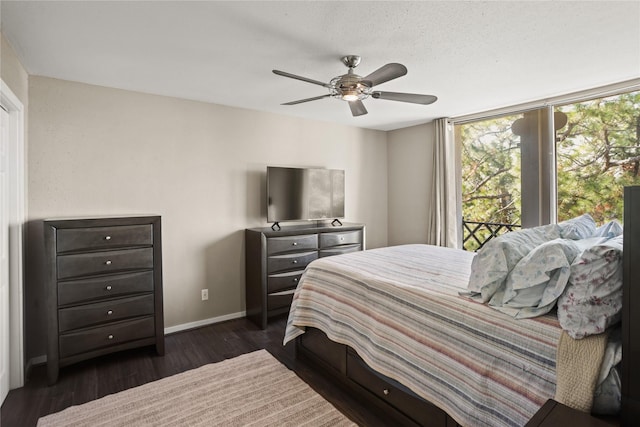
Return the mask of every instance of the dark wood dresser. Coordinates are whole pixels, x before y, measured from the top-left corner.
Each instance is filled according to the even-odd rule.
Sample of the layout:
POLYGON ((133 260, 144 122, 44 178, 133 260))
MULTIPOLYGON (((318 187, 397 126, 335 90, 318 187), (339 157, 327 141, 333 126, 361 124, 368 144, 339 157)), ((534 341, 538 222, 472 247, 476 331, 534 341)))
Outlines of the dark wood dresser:
POLYGON ((364 225, 345 223, 339 227, 328 224, 314 224, 285 227, 277 231, 270 228, 261 228, 245 229, 246 307, 247 317, 262 329, 266 328, 269 317, 288 312, 296 286, 306 266, 316 258, 364 250, 364 225))
POLYGON ((159 356, 164 354, 164 333, 162 279, 161 222, 160 216, 136 216, 136 217, 64 219, 44 221, 44 237, 47 265, 48 342, 47 361, 49 383, 57 382, 59 368, 83 360, 131 348, 154 345, 159 356))

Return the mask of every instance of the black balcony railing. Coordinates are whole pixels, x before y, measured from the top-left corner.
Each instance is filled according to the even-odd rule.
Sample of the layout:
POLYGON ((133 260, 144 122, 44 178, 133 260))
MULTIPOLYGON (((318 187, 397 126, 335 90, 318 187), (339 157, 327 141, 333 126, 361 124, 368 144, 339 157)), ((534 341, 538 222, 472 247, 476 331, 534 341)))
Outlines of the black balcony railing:
POLYGON ((476 251, 478 250, 491 239, 505 233, 521 228, 521 225, 517 224, 509 224, 484 222, 468 221, 463 219, 463 250, 476 251))

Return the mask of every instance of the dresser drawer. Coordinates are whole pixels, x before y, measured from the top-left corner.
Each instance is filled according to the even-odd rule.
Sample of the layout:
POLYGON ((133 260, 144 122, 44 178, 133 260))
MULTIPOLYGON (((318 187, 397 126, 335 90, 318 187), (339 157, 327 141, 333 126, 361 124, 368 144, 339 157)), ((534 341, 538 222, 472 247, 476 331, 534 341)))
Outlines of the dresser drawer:
POLYGON ((117 226, 85 228, 65 229, 58 229, 56 237, 56 248, 58 253, 77 251, 114 249, 117 248, 131 246, 148 246, 153 244, 153 229, 151 224, 143 225, 117 226))
POLYGON ((115 323, 99 327, 85 329, 74 332, 59 335, 59 345, 60 359, 81 353, 144 338, 154 337, 155 329, 154 318, 150 316, 141 319, 137 319, 115 323))
POLYGON ((271 293, 294 288, 296 287, 302 275, 303 271, 293 271, 284 273, 269 275, 267 279, 267 292, 271 293))
POLYGON ((111 300, 102 302, 59 309, 58 314, 59 331, 63 332, 75 329, 93 326, 104 323, 135 317, 152 314, 154 310, 154 298, 153 294, 111 300))
POLYGON ((140 269, 149 269, 153 268, 153 248, 142 248, 140 249, 134 249, 114 251, 95 252, 91 253, 67 255, 60 255, 57 259, 57 269, 58 279, 60 279, 90 275, 117 272, 140 269))
POLYGON ((361 251, 362 249, 360 244, 355 244, 351 245, 345 245, 327 249, 322 249, 318 252, 320 257, 324 257, 343 254, 353 252, 361 251))
POLYGON ((271 294, 267 294, 267 310, 275 310, 280 308, 289 307, 292 301, 294 293, 294 290, 271 294))
POLYGON ((153 281, 153 271, 144 271, 140 272, 105 276, 89 279, 85 279, 65 281, 58 282, 58 305, 65 305, 112 297, 115 297, 147 292, 152 292, 154 288, 153 281))
POLYGON ((325 248, 335 246, 350 244, 362 244, 362 230, 355 230, 353 231, 338 232, 322 233, 320 236, 320 247, 325 248))
POLYGON ((267 256, 295 251, 303 251, 311 249, 318 249, 318 237, 316 233, 311 235, 302 235, 279 237, 272 237, 267 239, 267 256))
POLYGON ((437 407, 422 399, 407 388, 401 386, 392 384, 393 380, 383 378, 374 372, 368 367, 364 363, 352 350, 347 350, 347 376, 352 380, 382 400, 391 405, 407 416, 411 418, 420 425, 433 425, 442 426, 446 425, 446 413, 437 407))
POLYGON ((272 256, 268 257, 267 264, 267 270, 268 274, 294 270, 303 270, 309 263, 318 258, 317 250, 312 252, 306 252, 272 256))

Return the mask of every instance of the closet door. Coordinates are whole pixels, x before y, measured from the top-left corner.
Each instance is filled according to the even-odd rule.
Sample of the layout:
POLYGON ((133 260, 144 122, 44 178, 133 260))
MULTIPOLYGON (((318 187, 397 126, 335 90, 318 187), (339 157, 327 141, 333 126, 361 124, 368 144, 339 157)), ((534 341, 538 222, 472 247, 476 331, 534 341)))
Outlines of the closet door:
POLYGON ((9 137, 8 128, 9 120, 8 113, 0 107, 0 228, 0 404, 4 402, 9 390, 9 269, 9 232, 8 228, 9 208, 9 175, 8 177, 9 137))

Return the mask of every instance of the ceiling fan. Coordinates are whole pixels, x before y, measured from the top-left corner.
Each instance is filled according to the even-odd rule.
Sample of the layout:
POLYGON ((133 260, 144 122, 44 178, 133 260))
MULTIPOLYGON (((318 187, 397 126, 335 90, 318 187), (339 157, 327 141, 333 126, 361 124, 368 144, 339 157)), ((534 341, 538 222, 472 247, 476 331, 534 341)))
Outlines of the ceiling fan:
POLYGON ((369 97, 379 99, 413 103, 427 105, 437 101, 437 96, 406 93, 374 91, 373 87, 407 74, 407 69, 404 65, 397 63, 388 63, 365 77, 360 76, 354 73, 354 69, 359 65, 362 57, 355 55, 341 57, 342 63, 348 67, 348 73, 333 78, 327 83, 278 70, 272 70, 275 74, 322 86, 329 89, 329 94, 284 103, 281 105, 293 105, 325 98, 331 97, 347 101, 353 116, 360 116, 368 113, 362 101, 369 97))

